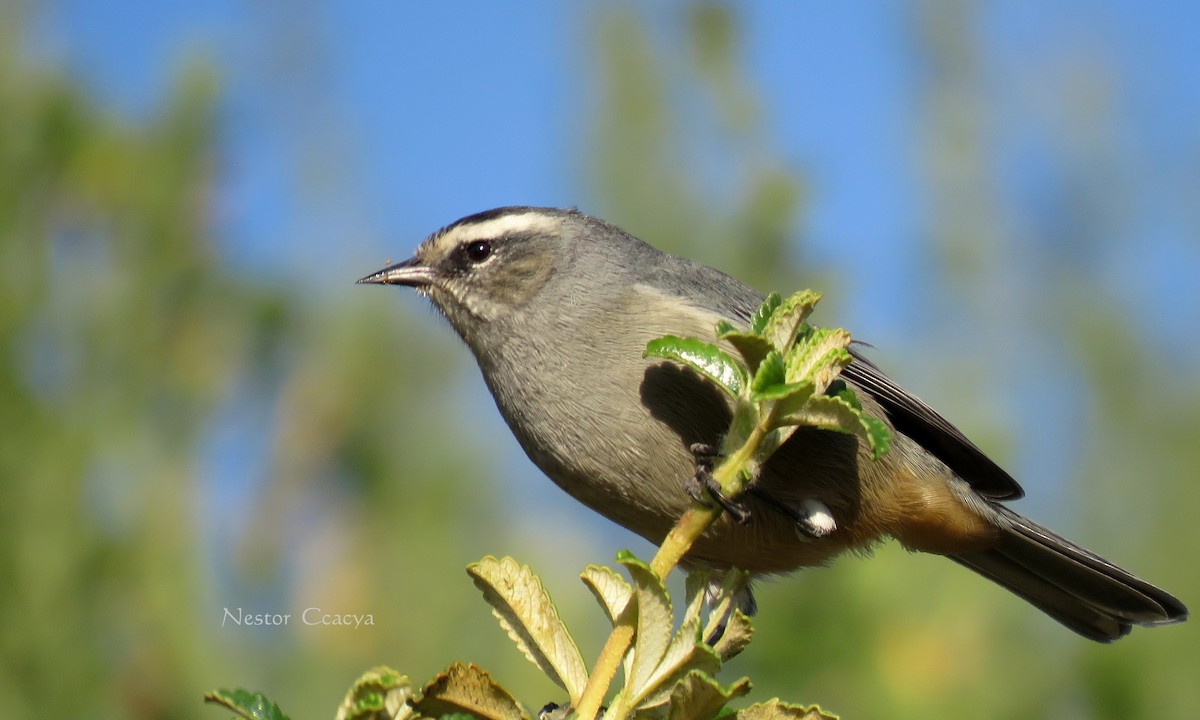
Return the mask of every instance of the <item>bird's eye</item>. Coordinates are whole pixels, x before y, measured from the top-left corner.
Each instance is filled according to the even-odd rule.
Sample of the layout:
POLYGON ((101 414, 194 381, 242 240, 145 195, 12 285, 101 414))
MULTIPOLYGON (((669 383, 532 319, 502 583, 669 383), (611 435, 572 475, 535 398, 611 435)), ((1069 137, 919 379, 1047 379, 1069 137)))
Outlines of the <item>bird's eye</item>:
POLYGON ((477 240, 468 244, 465 249, 466 256, 471 261, 475 263, 480 263, 487 259, 492 253, 492 245, 490 241, 484 240, 477 240))

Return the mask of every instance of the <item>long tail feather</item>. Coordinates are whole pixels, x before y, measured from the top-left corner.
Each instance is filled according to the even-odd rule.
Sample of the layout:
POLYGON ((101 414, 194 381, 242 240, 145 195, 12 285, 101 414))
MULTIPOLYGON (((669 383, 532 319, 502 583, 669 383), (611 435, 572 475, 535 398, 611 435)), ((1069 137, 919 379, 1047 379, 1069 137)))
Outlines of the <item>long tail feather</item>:
POLYGON ((999 506, 995 506, 1009 524, 1009 529, 996 547, 982 552, 950 556, 957 562, 1010 590, 1074 631, 1096 641, 1110 642, 1128 634, 1134 625, 1154 625, 1181 622, 1187 618, 1187 608, 1175 597, 1026 518, 999 506))

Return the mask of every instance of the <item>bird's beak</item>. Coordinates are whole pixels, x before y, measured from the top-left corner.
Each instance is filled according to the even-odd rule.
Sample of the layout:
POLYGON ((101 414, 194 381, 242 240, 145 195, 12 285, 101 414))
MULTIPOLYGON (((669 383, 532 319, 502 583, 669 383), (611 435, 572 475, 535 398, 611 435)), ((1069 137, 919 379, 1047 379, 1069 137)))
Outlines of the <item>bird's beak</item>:
POLYGON ((358 280, 356 284, 379 284, 402 285, 420 288, 432 284, 434 280, 434 271, 414 257, 408 260, 392 265, 358 280))

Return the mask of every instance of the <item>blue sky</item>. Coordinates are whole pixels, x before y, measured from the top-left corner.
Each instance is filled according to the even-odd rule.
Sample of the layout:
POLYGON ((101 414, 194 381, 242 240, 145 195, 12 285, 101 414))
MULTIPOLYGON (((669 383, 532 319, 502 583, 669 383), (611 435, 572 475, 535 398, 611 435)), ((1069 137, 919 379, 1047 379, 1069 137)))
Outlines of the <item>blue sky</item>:
MULTIPOLYGON (((189 58, 213 61, 224 82, 220 219, 228 257, 255 273, 306 273, 345 257, 348 242, 377 257, 404 255, 425 233, 467 212, 508 203, 590 204, 577 172, 586 135, 588 32, 599 4, 548 1, 508 4, 481 2, 395 3, 80 2, 45 2, 35 16, 33 54, 64 63, 117 113, 136 120, 156 105, 189 58), (319 188, 324 173, 337 188, 319 188)), ((804 3, 741 3, 745 67, 765 110, 772 146, 809 182, 813 193, 802 231, 819 257, 844 266, 853 255, 852 277, 885 293, 919 268, 908 249, 929 222, 917 185, 916 136, 922 75, 912 6, 900 3, 845 3, 812 12, 804 3)), ((1196 259, 1179 236, 1196 225, 1194 217, 1200 90, 1200 57, 1191 32, 1200 25, 1200 11, 1192 3, 1094 3, 1078 2, 996 4, 977 14, 985 100, 995 119, 1005 182, 1020 191, 1036 191, 1049 100, 1056 84, 1042 75, 1088 60, 1108 67, 1120 94, 1120 143, 1151 187, 1137 198, 1139 230, 1147 236, 1135 252, 1165 272, 1196 259), (1191 196, 1172 196, 1176 188, 1191 188, 1191 196)), ((669 46, 677 2, 653 4, 651 13, 669 46)), ((1016 198, 1018 205, 1036 207, 1037 198, 1016 198)))
MULTIPOLYGON (((223 255, 244 273, 279 283, 302 279, 313 294, 353 292, 351 281, 391 259, 404 258, 425 234, 463 214, 503 204, 593 205, 580 175, 590 93, 590 30, 602 5, 590 2, 190 2, 66 0, 41 4, 32 17, 29 55, 67 66, 115 116, 143 122, 190 60, 205 59, 221 77, 216 221, 223 255)), ((1008 232, 980 304, 1035 283, 1053 283, 1063 262, 1090 263, 1096 278, 1119 294, 1155 349, 1176 353, 1179 370, 1194 373, 1200 358, 1200 235, 1200 5, 1184 2, 1139 3, 1029 0, 981 7, 974 28, 980 59, 978 102, 986 117, 989 183, 1008 232), (1084 244, 1061 224, 1066 187, 1117 181, 1127 204, 1105 243, 1084 244), (1079 126, 1063 96, 1077 92, 1105 112, 1104 123, 1079 126)), ((740 3, 744 67, 765 114, 768 143, 808 184, 807 211, 795 235, 807 242, 805 253, 838 277, 847 295, 837 321, 884 348, 936 395, 936 377, 922 377, 918 350, 895 347, 907 337, 951 336, 974 316, 925 291, 920 280, 934 262, 925 239, 940 207, 923 184, 929 168, 922 165, 927 73, 912 5, 897 3, 823 3, 763 1, 740 3)), ((1057 380, 1070 388, 1068 361, 1051 346, 1035 359, 983 358, 996 373, 982 399, 1021 424, 1023 398, 1038 398, 1057 380)), ((1051 483, 1070 458, 1033 422, 1014 461, 1019 475, 1051 483)), ((678 51, 677 2, 652 3, 648 12, 668 58, 678 51)), ((1019 333, 1023 316, 997 327, 1019 333)))

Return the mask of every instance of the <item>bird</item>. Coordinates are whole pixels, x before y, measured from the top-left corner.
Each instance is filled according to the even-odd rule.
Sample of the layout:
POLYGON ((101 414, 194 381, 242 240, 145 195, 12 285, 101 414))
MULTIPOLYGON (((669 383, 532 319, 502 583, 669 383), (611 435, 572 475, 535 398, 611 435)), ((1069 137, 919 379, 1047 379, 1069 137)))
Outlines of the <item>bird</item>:
MULTIPOLYGON (((527 456, 552 481, 584 505, 657 545, 694 499, 684 488, 696 472, 696 447, 717 446, 733 415, 729 398, 710 381, 685 367, 643 354, 648 341, 665 335, 710 337, 718 320, 744 328, 765 297, 759 291, 710 266, 660 250, 610 223, 574 209, 508 206, 468 215, 428 235, 411 258, 361 278, 357 283, 408 286, 429 300, 470 349, 500 413, 527 456)), ((1005 588, 1081 636, 1103 643, 1126 636, 1133 628, 1182 622, 1189 612, 1179 599, 1011 509, 1007 504, 1024 496, 1020 485, 942 415, 887 376, 855 343, 840 379, 856 393, 865 411, 882 420, 893 434, 891 451, 875 461, 857 436, 801 426, 762 467, 750 490, 734 500, 747 512, 747 523, 723 513, 684 558, 686 568, 739 568, 758 578, 826 564, 846 552, 863 553, 892 538, 909 550, 942 555, 1005 588), (829 524, 816 534, 799 522, 816 507, 829 524)), ((748 593, 743 606, 754 609, 748 593)))

